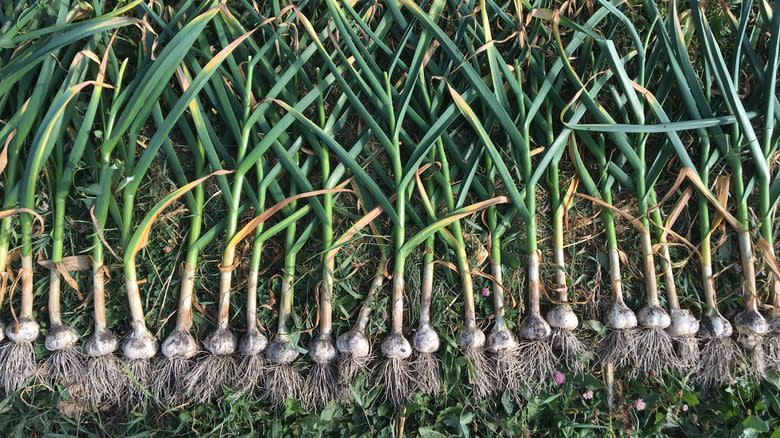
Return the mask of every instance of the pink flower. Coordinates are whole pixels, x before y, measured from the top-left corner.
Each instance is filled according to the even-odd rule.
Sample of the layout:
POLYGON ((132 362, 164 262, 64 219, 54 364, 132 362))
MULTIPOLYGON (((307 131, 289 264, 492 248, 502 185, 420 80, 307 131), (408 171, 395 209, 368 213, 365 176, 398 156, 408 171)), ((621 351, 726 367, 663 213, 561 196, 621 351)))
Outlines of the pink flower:
POLYGON ((582 395, 583 399, 588 400, 592 400, 594 396, 593 390, 589 389, 584 393, 582 395))
POLYGON ((638 411, 643 411, 646 407, 646 405, 642 398, 637 398, 633 403, 633 407, 638 411))
POLYGON ((685 413, 686 412, 689 410, 689 406, 687 404, 683 404, 682 409, 685 413))
POLYGON ((482 296, 486 297, 490 296, 490 290, 487 288, 482 288, 481 292, 482 296))
POLYGON ((553 373, 552 377, 554 381, 557 385, 562 385, 565 379, 564 374, 557 370, 553 373))

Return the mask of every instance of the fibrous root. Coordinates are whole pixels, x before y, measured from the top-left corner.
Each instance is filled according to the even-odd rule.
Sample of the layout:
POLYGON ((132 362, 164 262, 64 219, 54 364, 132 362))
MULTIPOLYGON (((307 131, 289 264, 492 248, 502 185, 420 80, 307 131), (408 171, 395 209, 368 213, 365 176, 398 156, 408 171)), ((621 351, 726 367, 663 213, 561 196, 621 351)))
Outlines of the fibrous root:
POLYGON ((776 371, 780 371, 780 335, 776 334, 772 334, 774 335, 768 336, 764 346, 765 348, 766 363, 768 368, 776 371))
POLYGON ((676 368, 682 372, 688 372, 697 369, 698 367, 701 356, 699 344, 699 340, 693 336, 673 336, 672 339, 676 356, 675 368, 676 368))
POLYGON ((345 394, 339 387, 338 371, 335 362, 316 363, 311 367, 307 376, 305 384, 305 390, 303 396, 303 405, 305 409, 310 410, 322 409, 331 401, 343 399, 345 394))
POLYGON ((203 403, 223 396, 225 387, 233 387, 238 371, 238 365, 232 355, 226 355, 208 354, 205 358, 195 365, 185 378, 185 394, 197 403, 203 403))
POLYGON ((413 376, 409 361, 398 357, 388 357, 380 363, 377 378, 378 383, 384 387, 384 395, 386 400, 390 401, 393 406, 396 410, 400 410, 411 395, 413 376))
POLYGON ((261 354, 244 355, 238 367, 238 373, 234 383, 236 388, 237 394, 250 394, 265 384, 265 376, 267 369, 267 362, 261 354))
POLYGON ((591 358, 592 354, 581 340, 570 330, 556 327, 552 327, 550 339, 554 351, 570 371, 576 374, 580 374, 584 372, 585 366, 591 358))
POLYGON ((729 383, 732 378, 731 372, 734 367, 735 362, 741 359, 741 351, 730 337, 708 337, 703 339, 703 347, 700 351, 700 358, 696 374, 695 381, 701 386, 706 389, 729 383))
POLYGON ((616 369, 627 367, 633 365, 636 361, 636 353, 635 349, 637 333, 637 329, 609 329, 608 333, 599 343, 596 350, 596 353, 602 366, 608 363, 612 363, 616 369))
POLYGON ((181 402, 183 398, 185 387, 185 377, 191 370, 192 364, 189 359, 181 357, 163 357, 154 364, 152 374, 152 384, 151 388, 152 394, 157 401, 165 401, 171 404, 175 404, 181 402))
POLYGON ((35 351, 32 342, 26 341, 16 341, 4 345, 0 354, 0 368, 2 371, 2 381, 4 382, 5 392, 9 395, 22 388, 30 378, 37 376, 38 372, 38 367, 35 361, 35 351))
POLYGON ((126 364, 130 371, 129 375, 128 396, 129 401, 136 403, 142 403, 147 399, 150 394, 149 390, 152 383, 152 369, 150 359, 134 359, 127 360, 126 364))
POLYGON ((540 339, 527 339, 521 340, 518 346, 518 351, 520 376, 520 380, 530 391, 535 393, 545 388, 549 383, 551 377, 555 371, 558 363, 558 360, 553 352, 549 338, 542 338, 540 339))
POLYGON ((52 351, 46 361, 47 378, 52 385, 60 385, 64 388, 70 388, 75 385, 80 387, 84 378, 86 357, 80 349, 74 346, 52 351))
POLYGON ((664 329, 657 327, 642 327, 639 332, 635 340, 636 367, 640 370, 648 374, 652 372, 659 372, 667 368, 675 366, 677 362, 671 337, 664 329))
POLYGON ((413 357, 411 364, 414 386, 422 393, 428 395, 435 395, 440 393, 441 387, 441 377, 440 370, 441 362, 434 353, 422 352, 417 352, 413 357))
POLYGON ((482 400, 488 397, 495 392, 495 386, 496 376, 486 355, 482 348, 462 348, 463 352, 469 363, 468 378, 469 384, 471 385, 474 396, 477 400, 482 400))
POLYGON ((85 377, 86 397, 88 402, 95 407, 102 405, 115 406, 119 404, 125 396, 127 389, 127 380, 123 362, 118 357, 113 354, 107 354, 100 356, 89 356, 87 363, 87 372, 85 377))
POLYGON ((275 406, 282 406, 287 398, 297 398, 301 393, 304 381, 298 370, 294 368, 288 363, 284 363, 278 364, 274 363, 268 366, 268 372, 266 380, 266 385, 271 403, 275 406))
POLYGON ((337 359, 339 375, 339 381, 341 385, 347 385, 360 375, 367 375, 371 374, 371 370, 369 364, 373 358, 373 355, 358 356, 350 352, 340 354, 337 359))

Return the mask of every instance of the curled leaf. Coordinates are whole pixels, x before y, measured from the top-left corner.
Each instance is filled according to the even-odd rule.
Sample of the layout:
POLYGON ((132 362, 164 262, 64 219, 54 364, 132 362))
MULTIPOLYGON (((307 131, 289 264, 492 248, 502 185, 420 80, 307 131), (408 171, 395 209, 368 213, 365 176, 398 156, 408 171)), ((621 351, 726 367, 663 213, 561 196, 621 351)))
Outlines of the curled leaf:
POLYGON ((352 192, 349 189, 337 188, 325 189, 317 190, 301 193, 297 195, 289 197, 271 207, 256 217, 239 230, 231 239, 226 247, 226 251, 229 251, 254 230, 258 226, 267 220, 277 212, 291 203, 299 199, 315 196, 328 193, 345 192, 352 192))
POLYGON ((0 220, 20 213, 27 213, 33 215, 36 221, 40 222, 41 229, 40 233, 42 233, 44 229, 44 221, 42 216, 37 213, 33 210, 26 208, 15 208, 17 209, 12 209, 0 211, 0 220))
POLYGON ((139 251, 145 247, 148 243, 148 237, 155 219, 172 203, 177 199, 210 177, 232 173, 230 170, 218 170, 185 185, 168 195, 157 203, 146 215, 139 226, 133 234, 130 240, 125 257, 133 260, 139 251))

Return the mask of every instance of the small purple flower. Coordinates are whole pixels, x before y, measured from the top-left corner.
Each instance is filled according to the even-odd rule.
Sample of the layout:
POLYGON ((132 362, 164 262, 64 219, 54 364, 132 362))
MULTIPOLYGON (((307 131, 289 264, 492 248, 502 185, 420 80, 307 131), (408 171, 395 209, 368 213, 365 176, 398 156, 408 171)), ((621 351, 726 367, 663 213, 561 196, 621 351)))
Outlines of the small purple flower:
POLYGON ((592 400, 594 396, 593 390, 589 389, 587 391, 582 394, 583 399, 588 400, 592 400))
POLYGON ((531 432, 530 429, 526 428, 524 430, 524 436, 529 437, 531 436, 531 432))
POLYGON ((481 292, 482 296, 487 297, 491 296, 490 295, 490 291, 489 289, 485 287, 486 288, 482 288, 481 292))
POLYGON ((682 411, 687 412, 689 410, 689 406, 687 404, 683 404, 682 409, 682 411))
POLYGON ((741 264, 735 263, 733 267, 733 268, 737 273, 741 273, 742 272, 742 268, 741 264))
POLYGON ((637 398, 633 403, 633 407, 638 411, 643 411, 646 407, 646 405, 642 398, 637 398))
POLYGON ((561 385, 564 382, 565 378, 563 373, 557 370, 553 373, 552 377, 554 381, 557 385, 561 385))

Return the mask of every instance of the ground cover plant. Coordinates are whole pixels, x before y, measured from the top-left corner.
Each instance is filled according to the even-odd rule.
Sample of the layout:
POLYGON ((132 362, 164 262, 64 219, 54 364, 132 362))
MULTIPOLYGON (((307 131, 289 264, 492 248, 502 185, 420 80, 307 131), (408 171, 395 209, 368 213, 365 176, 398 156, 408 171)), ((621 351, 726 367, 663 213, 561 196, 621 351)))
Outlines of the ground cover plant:
POLYGON ((780 436, 780 276, 776 212, 780 194, 780 104, 776 87, 780 63, 780 19, 773 2, 448 0, 382 2, 112 1, 4 1, 0 6, 0 380, 0 429, 4 436, 138 435, 271 436, 780 436))

